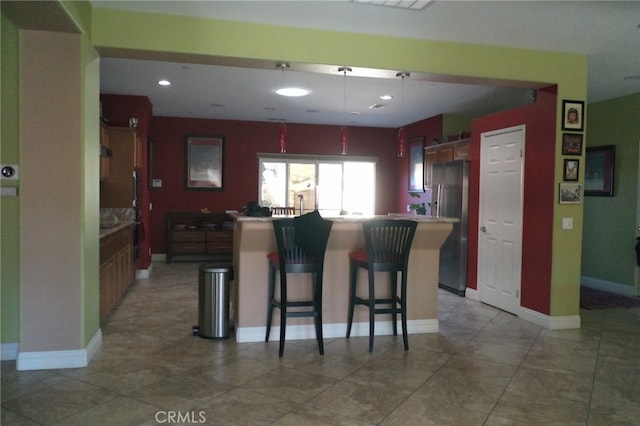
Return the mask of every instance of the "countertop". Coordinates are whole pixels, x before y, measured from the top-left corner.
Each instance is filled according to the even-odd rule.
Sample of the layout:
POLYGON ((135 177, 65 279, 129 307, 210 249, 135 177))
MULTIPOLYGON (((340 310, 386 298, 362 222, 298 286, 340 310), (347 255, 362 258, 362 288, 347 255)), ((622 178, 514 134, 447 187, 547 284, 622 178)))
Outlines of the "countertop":
POLYGON ((122 221, 116 225, 105 228, 104 229, 101 225, 100 232, 100 238, 102 238, 115 233, 127 227, 132 226, 133 226, 135 222, 133 221, 122 221))
MULTIPOLYGON (((324 217, 322 218, 336 222, 359 222, 376 219, 407 219, 419 222, 436 223, 452 223, 459 222, 458 218, 433 217, 421 215, 409 214, 402 214, 393 213, 386 215, 365 216, 359 215, 347 215, 335 217, 324 217)), ((292 218, 296 216, 282 216, 260 217, 246 216, 242 214, 231 214, 230 216, 235 220, 241 222, 269 222, 275 219, 292 218)))

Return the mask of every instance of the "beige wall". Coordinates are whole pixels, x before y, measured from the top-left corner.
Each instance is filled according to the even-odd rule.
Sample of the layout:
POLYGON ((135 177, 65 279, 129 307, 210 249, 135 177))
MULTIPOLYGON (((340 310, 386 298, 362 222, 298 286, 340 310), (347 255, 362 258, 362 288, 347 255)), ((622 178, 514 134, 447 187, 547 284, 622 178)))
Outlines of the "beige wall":
POLYGON ((21 352, 68 350, 82 348, 82 296, 81 275, 83 258, 81 248, 82 224, 82 190, 83 174, 82 141, 81 46, 81 35, 33 31, 21 31, 20 127, 21 139, 21 233, 20 237, 21 315, 21 352))

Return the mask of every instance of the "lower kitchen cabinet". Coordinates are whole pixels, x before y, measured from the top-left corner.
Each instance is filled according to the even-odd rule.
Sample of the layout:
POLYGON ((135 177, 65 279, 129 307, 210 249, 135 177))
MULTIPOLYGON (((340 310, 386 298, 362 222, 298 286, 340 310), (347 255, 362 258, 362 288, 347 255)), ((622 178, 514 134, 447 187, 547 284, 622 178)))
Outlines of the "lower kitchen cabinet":
POLYGON ((135 267, 133 257, 133 230, 130 225, 124 228, 101 238, 100 243, 100 320, 104 320, 118 303, 129 287, 135 278, 135 267))

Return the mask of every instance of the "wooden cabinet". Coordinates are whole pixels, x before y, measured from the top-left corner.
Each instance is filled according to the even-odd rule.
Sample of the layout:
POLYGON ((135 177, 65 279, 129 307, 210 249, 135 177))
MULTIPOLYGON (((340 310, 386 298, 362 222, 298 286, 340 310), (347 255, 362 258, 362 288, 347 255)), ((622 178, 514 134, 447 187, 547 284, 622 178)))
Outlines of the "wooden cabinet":
POLYGON ((223 213, 172 213, 167 216, 166 262, 177 261, 198 261, 208 259, 230 260, 233 250, 233 223, 231 217, 223 213))
POLYGON ((112 127, 106 126, 105 131, 107 135, 111 152, 111 156, 109 162, 109 175, 101 181, 100 192, 100 208, 132 208, 135 195, 135 183, 133 177, 134 170, 140 167, 140 157, 139 152, 140 146, 138 134, 135 129, 124 127, 112 127))
POLYGON ((459 141, 446 143, 425 147, 424 164, 424 185, 425 189, 431 188, 432 176, 432 165, 436 163, 470 158, 470 139, 465 139, 459 141))
POLYGON ((131 226, 126 227, 100 239, 100 319, 102 320, 106 318, 117 304, 125 293, 135 278, 135 271, 133 255, 133 230, 131 226))

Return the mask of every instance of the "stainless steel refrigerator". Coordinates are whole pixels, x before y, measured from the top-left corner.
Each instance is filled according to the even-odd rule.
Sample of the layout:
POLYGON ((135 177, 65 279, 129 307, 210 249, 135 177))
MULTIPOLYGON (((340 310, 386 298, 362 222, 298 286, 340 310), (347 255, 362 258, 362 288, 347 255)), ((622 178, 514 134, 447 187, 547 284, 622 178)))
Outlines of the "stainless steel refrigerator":
POLYGON ((467 283, 467 262, 468 228, 469 161, 463 160, 455 160, 455 161, 433 164, 432 175, 432 192, 431 196, 432 216, 455 218, 460 220, 454 223, 452 232, 442 246, 440 252, 439 287, 464 296, 467 283))

